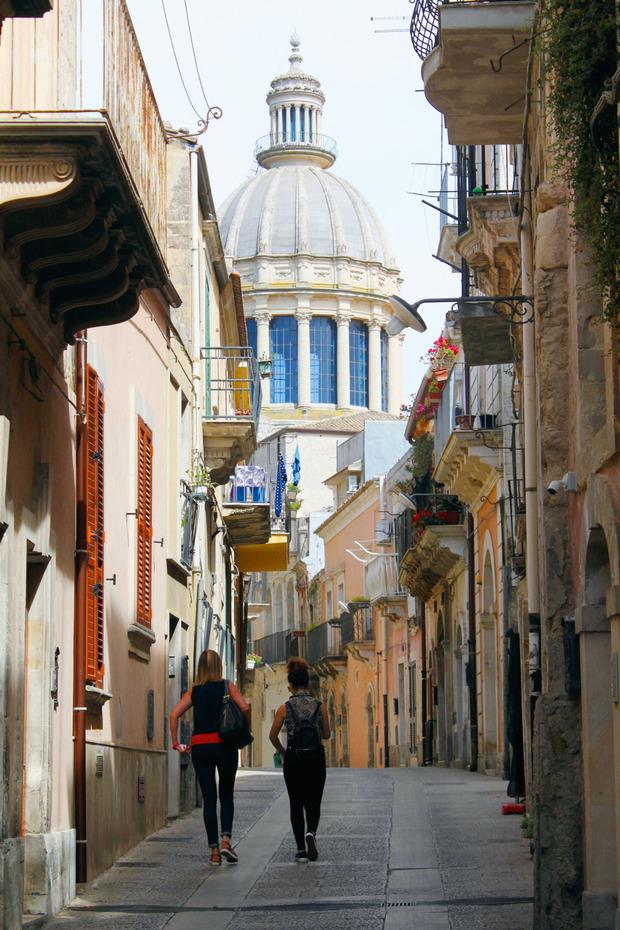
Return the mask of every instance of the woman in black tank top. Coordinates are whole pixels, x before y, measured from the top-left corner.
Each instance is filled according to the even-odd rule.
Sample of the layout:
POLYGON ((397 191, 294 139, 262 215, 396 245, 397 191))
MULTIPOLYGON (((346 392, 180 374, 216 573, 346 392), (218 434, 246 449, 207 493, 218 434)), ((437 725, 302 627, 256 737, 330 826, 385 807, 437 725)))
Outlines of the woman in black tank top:
POLYGON ((221 658, 214 650, 207 650, 200 655, 195 683, 191 691, 184 695, 170 714, 170 731, 172 739, 172 748, 181 753, 190 752, 203 797, 203 816, 211 853, 210 860, 211 865, 220 865, 223 857, 228 863, 237 863, 238 857, 231 844, 234 809, 234 785, 238 761, 238 750, 224 745, 219 735, 223 699, 227 690, 233 700, 249 720, 249 708, 235 685, 223 678, 221 658), (180 745, 177 740, 178 720, 192 706, 194 711, 194 723, 191 747, 180 745), (221 815, 221 849, 219 839, 217 805, 216 769, 218 774, 221 815))

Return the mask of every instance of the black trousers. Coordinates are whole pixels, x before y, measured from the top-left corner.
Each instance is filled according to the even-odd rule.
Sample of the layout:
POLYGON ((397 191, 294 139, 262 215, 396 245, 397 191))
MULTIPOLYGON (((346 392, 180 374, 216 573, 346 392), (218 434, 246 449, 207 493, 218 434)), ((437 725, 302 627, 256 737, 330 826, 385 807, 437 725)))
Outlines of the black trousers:
POLYGON ((290 819, 298 850, 305 849, 305 832, 315 833, 319 825, 321 803, 326 777, 326 766, 324 749, 311 757, 297 756, 293 751, 287 750, 284 757, 283 772, 290 803, 290 819))
POLYGON ((217 812, 217 793, 215 774, 217 768, 219 784, 219 796, 221 812, 221 833, 230 837, 232 833, 234 810, 234 785, 238 762, 238 750, 221 744, 204 744, 192 747, 192 759, 203 797, 203 815, 209 846, 213 847, 219 845, 219 838, 217 812))

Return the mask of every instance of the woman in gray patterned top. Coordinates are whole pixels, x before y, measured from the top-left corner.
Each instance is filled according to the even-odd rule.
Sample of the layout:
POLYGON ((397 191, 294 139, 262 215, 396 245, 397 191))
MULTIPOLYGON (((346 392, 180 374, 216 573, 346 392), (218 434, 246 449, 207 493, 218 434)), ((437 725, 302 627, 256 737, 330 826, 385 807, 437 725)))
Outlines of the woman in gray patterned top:
POLYGON ((316 833, 319 824, 321 803, 326 777, 325 752, 321 741, 330 737, 330 727, 326 707, 308 692, 309 681, 308 663, 302 658, 290 658, 287 665, 290 699, 277 709, 270 732, 270 739, 276 750, 283 755, 283 772, 289 797, 291 824, 297 844, 296 862, 315 861, 318 857, 316 833), (279 734, 285 724, 287 739, 286 750, 280 741, 279 734))

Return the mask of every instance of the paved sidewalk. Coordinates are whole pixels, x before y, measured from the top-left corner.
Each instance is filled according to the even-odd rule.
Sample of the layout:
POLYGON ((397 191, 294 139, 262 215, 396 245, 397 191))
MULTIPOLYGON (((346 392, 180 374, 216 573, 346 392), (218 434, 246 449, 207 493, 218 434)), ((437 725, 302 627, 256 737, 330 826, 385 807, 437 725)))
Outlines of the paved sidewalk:
POLYGON ((505 787, 502 781, 457 770, 425 768, 380 770, 329 770, 319 835, 319 862, 299 865, 293 862, 295 847, 288 821, 288 804, 280 772, 243 771, 239 775, 236 793, 235 837, 240 857, 239 865, 210 869, 201 815, 197 812, 176 822, 144 841, 95 882, 82 887, 74 905, 46 925, 46 930, 161 930, 290 930, 432 930, 532 930, 530 845, 521 838, 520 818, 500 816, 505 787))

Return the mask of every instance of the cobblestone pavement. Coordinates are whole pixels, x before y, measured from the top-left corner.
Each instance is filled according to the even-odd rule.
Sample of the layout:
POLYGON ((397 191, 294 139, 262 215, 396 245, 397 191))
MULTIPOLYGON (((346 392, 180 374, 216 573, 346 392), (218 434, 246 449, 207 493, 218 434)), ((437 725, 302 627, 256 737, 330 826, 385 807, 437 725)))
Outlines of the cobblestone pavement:
POLYGON ((500 804, 506 798, 502 781, 458 770, 425 768, 380 770, 329 770, 318 839, 320 855, 318 862, 299 865, 292 862, 295 848, 288 821, 288 804, 280 772, 242 771, 237 780, 234 841, 238 843, 239 865, 210 869, 202 819, 198 810, 145 840, 94 882, 84 886, 71 907, 45 925, 46 930, 161 930, 290 930, 405 930, 530 930, 532 924, 531 867, 528 842, 521 838, 520 817, 501 817, 500 804))

